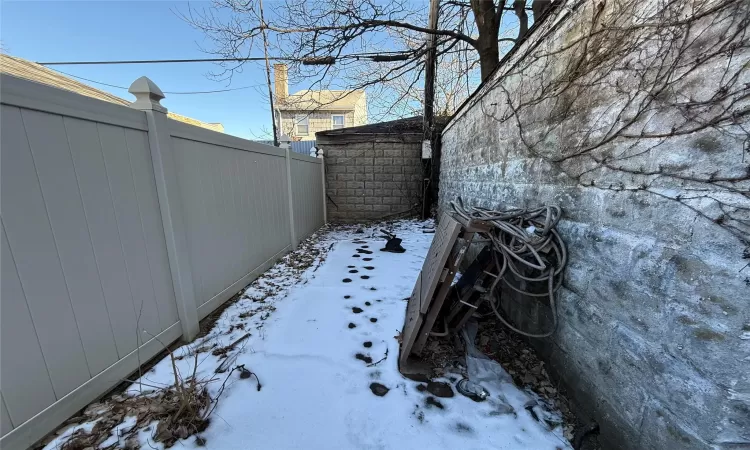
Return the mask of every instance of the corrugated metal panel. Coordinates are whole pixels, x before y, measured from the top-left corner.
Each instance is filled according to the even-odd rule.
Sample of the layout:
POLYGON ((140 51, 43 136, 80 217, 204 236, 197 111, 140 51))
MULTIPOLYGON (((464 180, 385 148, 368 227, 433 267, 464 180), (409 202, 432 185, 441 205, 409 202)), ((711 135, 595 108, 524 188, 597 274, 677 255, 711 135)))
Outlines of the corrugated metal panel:
MULTIPOLYGON (((316 141, 294 141, 290 142, 290 148, 293 152, 310 156, 309 155, 310 149, 315 146, 316 141)), ((258 141, 254 141, 262 144, 267 145, 273 146, 274 143, 273 140, 260 140, 258 141)))
POLYGON ((291 149, 293 152, 309 156, 311 148, 315 146, 315 141, 294 141, 290 143, 291 145, 291 149))

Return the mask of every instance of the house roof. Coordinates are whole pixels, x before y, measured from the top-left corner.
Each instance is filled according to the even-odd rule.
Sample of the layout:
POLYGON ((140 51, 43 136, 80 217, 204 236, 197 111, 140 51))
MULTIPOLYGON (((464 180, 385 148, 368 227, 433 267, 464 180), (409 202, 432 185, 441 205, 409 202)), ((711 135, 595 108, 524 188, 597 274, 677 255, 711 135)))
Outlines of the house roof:
MULTIPOLYGON (((66 90, 100 100, 125 106, 129 106, 131 102, 107 92, 97 89, 33 62, 5 54, 0 54, 0 72, 20 78, 66 90)), ((209 123, 171 112, 168 112, 168 117, 175 120, 223 133, 225 127, 220 123, 209 123)))
POLYGON ((361 90, 345 91, 347 90, 303 90, 291 95, 278 103, 277 109, 284 111, 302 111, 325 110, 353 110, 357 102, 366 96, 365 91, 361 90))
MULTIPOLYGON (((380 134, 388 133, 409 134, 422 134, 423 124, 423 116, 414 116, 411 117, 359 126, 329 130, 317 132, 315 136, 357 135, 380 134)), ((438 131, 448 123, 449 117, 435 117, 435 124, 438 131)))

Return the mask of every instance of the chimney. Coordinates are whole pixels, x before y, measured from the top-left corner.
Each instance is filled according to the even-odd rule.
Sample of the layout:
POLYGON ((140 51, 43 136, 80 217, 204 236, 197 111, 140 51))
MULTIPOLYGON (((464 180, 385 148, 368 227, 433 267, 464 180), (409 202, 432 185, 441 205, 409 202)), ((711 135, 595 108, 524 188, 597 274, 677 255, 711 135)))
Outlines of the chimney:
POLYGON ((274 64, 274 80, 276 100, 279 102, 283 103, 288 96, 288 70, 286 64, 274 64))

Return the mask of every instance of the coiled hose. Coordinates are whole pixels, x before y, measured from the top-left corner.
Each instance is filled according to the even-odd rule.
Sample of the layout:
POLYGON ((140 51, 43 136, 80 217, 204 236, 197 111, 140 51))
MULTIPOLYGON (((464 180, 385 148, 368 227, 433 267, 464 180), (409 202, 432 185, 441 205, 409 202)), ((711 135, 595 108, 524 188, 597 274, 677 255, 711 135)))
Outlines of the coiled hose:
POLYGON ((492 257, 499 274, 492 283, 487 293, 490 298, 490 305, 494 313, 503 324, 512 330, 527 337, 540 338, 548 337, 556 331, 558 320, 556 309, 556 293, 562 284, 563 271, 567 261, 567 253, 564 243, 555 228, 561 216, 560 206, 553 205, 530 209, 493 210, 476 207, 465 208, 459 196, 456 201, 449 203, 457 215, 468 219, 476 219, 486 221, 493 227, 490 233, 480 233, 491 241, 493 250, 492 257), (553 325, 550 331, 538 334, 523 331, 513 326, 500 314, 497 304, 500 299, 495 290, 501 281, 509 288, 521 294, 533 297, 548 297, 551 310, 553 325), (532 283, 544 283, 547 292, 540 293, 530 292, 514 285, 509 278, 510 273, 517 279, 532 283))

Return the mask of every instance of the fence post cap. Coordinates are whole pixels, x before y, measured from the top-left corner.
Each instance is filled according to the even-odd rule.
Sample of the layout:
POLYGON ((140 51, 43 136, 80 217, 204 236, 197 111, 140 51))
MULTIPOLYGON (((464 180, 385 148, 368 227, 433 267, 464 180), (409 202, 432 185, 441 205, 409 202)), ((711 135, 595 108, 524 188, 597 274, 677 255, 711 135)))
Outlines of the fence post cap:
POLYGON ((136 97, 136 101, 129 105, 133 108, 140 110, 153 110, 166 113, 168 109, 159 103, 165 96, 159 87, 151 80, 147 76, 142 76, 133 82, 129 88, 128 91, 136 97))
POLYGON ((291 144, 292 140, 288 135, 284 134, 283 134, 279 137, 278 141, 279 141, 280 148, 291 148, 291 144))

